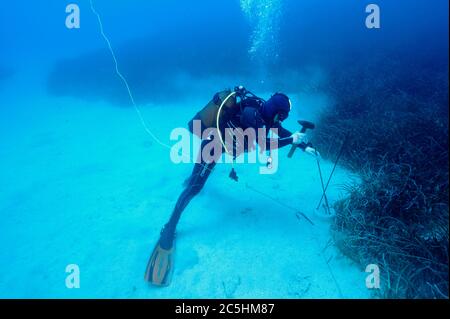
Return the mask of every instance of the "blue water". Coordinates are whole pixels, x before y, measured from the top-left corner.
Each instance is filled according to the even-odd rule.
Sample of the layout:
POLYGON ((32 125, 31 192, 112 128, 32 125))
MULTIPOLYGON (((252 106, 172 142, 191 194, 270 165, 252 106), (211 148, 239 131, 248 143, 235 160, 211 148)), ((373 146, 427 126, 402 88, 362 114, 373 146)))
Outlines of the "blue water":
MULTIPOLYGON (((276 175, 259 176, 257 166, 245 165, 238 169, 243 178, 238 184, 228 179, 229 166, 219 165, 203 191, 186 210, 179 227, 176 267, 172 286, 164 289, 149 287, 143 280, 145 265, 161 228, 168 219, 192 165, 171 163, 169 150, 159 143, 171 145, 170 134, 174 128, 183 127, 219 90, 241 84, 267 99, 275 91, 288 92, 294 103, 293 114, 285 125, 295 131, 297 118, 318 119, 332 102, 327 90, 327 73, 380 57, 391 57, 399 68, 424 67, 448 68, 448 1, 402 0, 353 1, 349 0, 241 0, 195 1, 153 0, 115 1, 93 0, 130 91, 116 73, 113 59, 88 1, 71 1, 80 7, 80 29, 69 29, 65 26, 67 1, 48 0, 43 2, 13 1, 3 4, 0 14, 0 239, 0 298, 147 298, 196 297, 227 298, 241 297, 296 298, 368 298, 372 296, 365 286, 365 273, 333 247, 324 250, 328 243, 330 222, 315 215, 314 211, 321 192, 315 161, 300 156, 298 161, 285 161, 287 150, 280 150, 282 161, 276 175), (365 6, 373 2, 381 7, 381 29, 365 28, 365 6), (69 289, 66 285, 66 267, 75 263, 80 269, 80 288, 69 289), (315 227, 296 217, 295 209, 300 209, 315 221, 315 227), (277 202, 247 188, 248 183, 271 195, 277 202), (294 211, 279 205, 278 201, 287 202, 294 211), (129 93, 133 96, 141 116, 133 106, 129 93), (329 268, 330 257, 335 265, 329 268)), ((343 196, 339 186, 356 176, 340 167, 328 192, 331 202, 343 196)), ((333 164, 325 160, 322 167, 328 175, 333 164)))

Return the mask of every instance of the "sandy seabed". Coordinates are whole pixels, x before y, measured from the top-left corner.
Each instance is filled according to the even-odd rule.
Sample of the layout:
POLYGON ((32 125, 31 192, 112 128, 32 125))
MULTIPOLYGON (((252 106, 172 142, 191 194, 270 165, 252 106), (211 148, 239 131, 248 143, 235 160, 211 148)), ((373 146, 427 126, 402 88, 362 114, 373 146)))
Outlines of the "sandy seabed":
MULTIPOLYGON (((0 121, 0 243, 0 298, 370 298, 370 292, 365 285, 366 273, 338 251, 331 241, 330 229, 331 221, 317 217, 315 209, 322 192, 316 161, 298 151, 292 160, 287 158, 288 147, 280 151, 278 172, 272 176, 258 174, 260 165, 238 165, 236 169, 240 178, 238 184, 227 177, 231 166, 224 164, 218 165, 201 193, 190 204, 183 215, 178 229, 175 268, 171 285, 166 288, 151 287, 143 279, 146 264, 162 227, 169 217, 186 178, 192 170, 192 164, 172 164, 168 150, 155 143, 145 132, 133 108, 112 106, 106 103, 48 96, 39 92, 15 90, 12 84, 2 90, 3 100, 0 121), (66 289, 67 264, 78 264, 80 271, 80 289, 66 289), (290 209, 280 205, 277 200, 296 209, 313 220, 314 226, 290 209), (269 194, 275 201, 259 193, 269 194)), ((142 113, 149 126, 160 139, 168 143, 171 130, 176 127, 185 127, 188 121, 207 101, 200 99, 178 104, 142 105, 142 113)), ((315 117, 325 100, 321 96, 305 95, 294 97, 308 106, 309 112, 295 114, 284 126, 295 131, 297 116, 315 117)), ((329 201, 334 202, 343 196, 342 186, 355 177, 338 166, 328 192, 329 201)), ((324 160, 321 167, 326 178, 331 171, 333 163, 324 160)))

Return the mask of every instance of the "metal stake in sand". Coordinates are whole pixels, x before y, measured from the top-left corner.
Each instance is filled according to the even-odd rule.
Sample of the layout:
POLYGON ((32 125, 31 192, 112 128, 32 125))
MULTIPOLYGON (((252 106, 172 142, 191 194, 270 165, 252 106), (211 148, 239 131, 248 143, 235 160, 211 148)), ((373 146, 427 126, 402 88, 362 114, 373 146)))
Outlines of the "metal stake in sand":
POLYGON ((323 193, 318 205, 316 208, 317 211, 319 209, 323 199, 325 198, 327 207, 328 205, 326 197, 326 192, 330 182, 335 170, 339 160, 342 155, 344 149, 348 139, 348 133, 345 137, 339 153, 337 158, 334 164, 334 166, 328 180, 326 185, 324 189, 323 188, 323 193))
MULTIPOLYGON (((330 209, 328 200, 326 194, 326 190, 324 186, 323 176, 322 173, 320 163, 318 156, 319 156, 316 150, 316 160, 318 168, 320 178, 323 194, 322 196, 325 200, 325 204, 327 213, 330 214, 330 209)), ((320 207, 320 204, 319 205, 320 207)))

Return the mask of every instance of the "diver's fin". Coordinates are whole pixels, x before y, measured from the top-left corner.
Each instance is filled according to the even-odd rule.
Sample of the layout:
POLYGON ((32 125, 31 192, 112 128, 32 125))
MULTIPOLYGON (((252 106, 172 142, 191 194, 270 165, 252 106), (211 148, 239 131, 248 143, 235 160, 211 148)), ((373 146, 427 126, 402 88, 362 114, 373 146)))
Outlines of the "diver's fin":
POLYGON ((175 244, 168 250, 161 247, 159 240, 153 251, 146 268, 145 276, 145 280, 150 283, 157 286, 168 286, 170 283, 173 270, 173 260, 175 248, 175 244))

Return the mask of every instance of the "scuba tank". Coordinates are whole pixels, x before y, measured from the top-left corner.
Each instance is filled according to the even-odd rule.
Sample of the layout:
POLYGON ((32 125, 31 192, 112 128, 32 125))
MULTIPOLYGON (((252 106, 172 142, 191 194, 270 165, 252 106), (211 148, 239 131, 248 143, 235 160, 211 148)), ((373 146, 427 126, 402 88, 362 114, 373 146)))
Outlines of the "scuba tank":
MULTIPOLYGON (((216 120, 218 113, 220 107, 224 101, 232 92, 231 90, 225 90, 215 94, 213 98, 209 101, 207 105, 202 108, 189 122, 188 124, 190 132, 198 135, 199 132, 193 132, 193 121, 197 120, 201 121, 201 130, 200 135, 206 128, 217 128, 216 120)), ((221 116, 226 114, 231 116, 239 111, 237 104, 237 98, 235 94, 225 102, 221 111, 221 116)), ((202 135, 197 137, 202 138, 202 135)))
POLYGON ((221 119, 229 119, 240 113, 243 120, 243 124, 247 122, 242 116, 249 114, 243 111, 248 107, 259 109, 265 102, 264 100, 258 97, 251 92, 247 90, 242 86, 237 86, 233 91, 229 89, 216 93, 206 106, 201 110, 189 121, 188 126, 191 133, 198 135, 199 132, 194 132, 193 127, 193 121, 197 120, 201 121, 201 132, 208 128, 217 128, 218 124, 220 125, 221 119), (220 108, 220 115, 218 114, 220 108))

